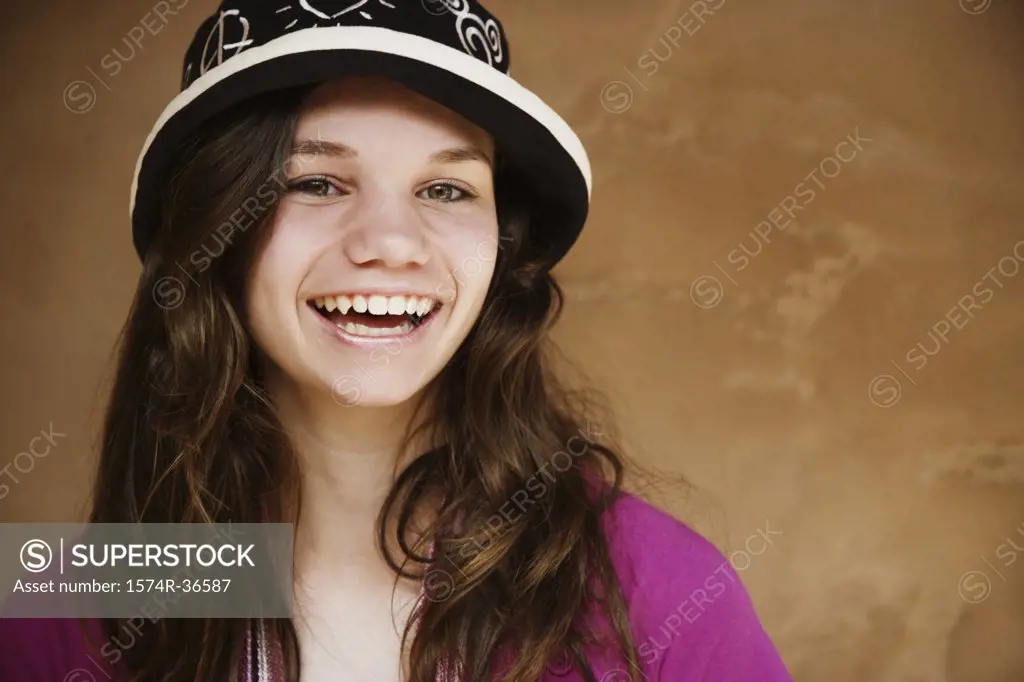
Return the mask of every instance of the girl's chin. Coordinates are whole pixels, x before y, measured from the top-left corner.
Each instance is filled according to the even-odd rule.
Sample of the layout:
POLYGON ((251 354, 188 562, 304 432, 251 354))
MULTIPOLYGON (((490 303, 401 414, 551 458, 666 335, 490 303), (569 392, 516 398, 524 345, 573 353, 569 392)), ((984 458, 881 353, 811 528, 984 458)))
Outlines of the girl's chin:
POLYGON ((344 407, 375 407, 382 408, 399 406, 408 402, 423 390, 423 386, 389 385, 383 377, 374 377, 371 373, 361 372, 357 367, 355 370, 338 376, 332 381, 326 376, 321 385, 326 387, 335 403, 344 407))

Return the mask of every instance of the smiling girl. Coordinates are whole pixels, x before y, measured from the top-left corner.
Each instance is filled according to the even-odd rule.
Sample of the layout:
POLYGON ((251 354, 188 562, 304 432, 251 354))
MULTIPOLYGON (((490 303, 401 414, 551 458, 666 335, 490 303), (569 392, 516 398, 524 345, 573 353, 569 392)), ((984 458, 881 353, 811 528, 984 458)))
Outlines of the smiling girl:
POLYGON ((550 271, 574 243, 588 212, 591 179, 588 158, 576 134, 557 114, 508 75, 508 46, 499 22, 479 4, 465 0, 295 3, 229 0, 197 32, 183 66, 184 88, 163 113, 142 150, 132 194, 133 241, 144 267, 127 323, 104 432, 91 522, 279 522, 295 524, 293 619, 161 619, 125 644, 125 620, 90 621, 87 644, 71 620, 3 621, 0 678, 23 681, 62 680, 79 668, 119 680, 182 682, 238 680, 324 682, 552 681, 781 682, 790 679, 735 572, 718 550, 688 527, 622 489, 623 462, 577 399, 553 378, 545 349, 563 300, 550 271))

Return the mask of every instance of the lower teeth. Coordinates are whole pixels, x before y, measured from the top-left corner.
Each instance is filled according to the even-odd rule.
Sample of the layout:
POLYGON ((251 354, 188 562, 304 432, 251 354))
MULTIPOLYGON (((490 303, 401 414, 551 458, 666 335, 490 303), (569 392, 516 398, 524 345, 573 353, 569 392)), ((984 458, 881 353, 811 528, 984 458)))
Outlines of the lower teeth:
POLYGON ((336 323, 336 326, 350 334, 364 336, 390 336, 410 333, 416 327, 413 323, 408 321, 396 327, 382 328, 369 327, 361 324, 350 322, 340 323, 336 323))

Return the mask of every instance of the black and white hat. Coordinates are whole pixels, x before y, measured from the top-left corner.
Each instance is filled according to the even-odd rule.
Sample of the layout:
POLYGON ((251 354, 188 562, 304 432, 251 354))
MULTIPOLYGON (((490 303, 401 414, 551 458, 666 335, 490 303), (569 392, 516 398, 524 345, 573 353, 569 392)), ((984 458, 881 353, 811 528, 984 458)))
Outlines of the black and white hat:
POLYGON ((216 13, 202 23, 186 53, 180 93, 165 108, 146 140, 136 166, 130 206, 134 247, 143 260, 157 224, 159 192, 166 166, 176 149, 208 118, 252 96, 287 87, 311 84, 345 74, 387 76, 456 112, 490 133, 508 162, 522 170, 536 218, 541 220, 538 237, 547 241, 556 262, 569 250, 580 232, 588 212, 592 180, 588 156, 576 133, 555 111, 509 75, 509 46, 500 22, 475 0, 223 0, 216 13))

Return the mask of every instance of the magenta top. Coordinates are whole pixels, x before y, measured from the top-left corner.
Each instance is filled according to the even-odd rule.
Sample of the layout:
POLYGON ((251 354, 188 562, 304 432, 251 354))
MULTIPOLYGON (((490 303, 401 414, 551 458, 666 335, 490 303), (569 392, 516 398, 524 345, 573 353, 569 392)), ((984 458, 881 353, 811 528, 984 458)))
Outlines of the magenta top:
MULTIPOLYGON (((712 544, 690 528, 642 500, 626 494, 606 514, 604 526, 610 542, 611 557, 627 600, 634 638, 647 682, 793 682, 791 677, 759 621, 748 594, 730 563, 712 544)), ((125 670, 117 662, 117 647, 108 647, 109 656, 88 651, 74 619, 0 619, 0 679, 21 682, 117 682, 125 679, 125 670)), ((591 666, 600 682, 624 682, 629 679, 619 664, 609 661, 605 650, 588 651, 591 666)), ((567 674, 554 662, 541 682, 584 682, 578 673, 567 674)), ((99 629, 95 620, 89 626, 99 629)))

